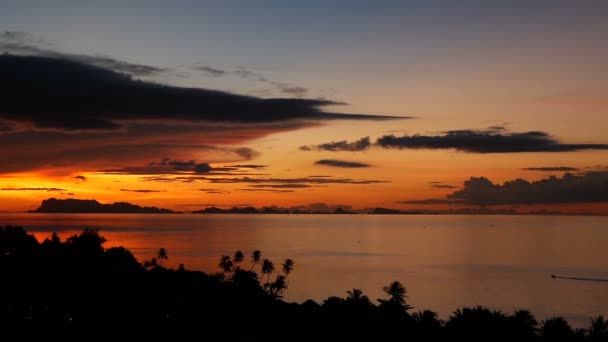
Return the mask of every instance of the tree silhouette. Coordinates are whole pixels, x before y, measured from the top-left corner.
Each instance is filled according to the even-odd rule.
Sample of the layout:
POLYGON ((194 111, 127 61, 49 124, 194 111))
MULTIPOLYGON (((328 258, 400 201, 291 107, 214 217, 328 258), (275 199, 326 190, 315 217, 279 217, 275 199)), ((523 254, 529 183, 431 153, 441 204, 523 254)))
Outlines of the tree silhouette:
POLYGON ((588 336, 591 341, 604 341, 608 340, 608 321, 605 320, 601 314, 598 317, 591 319, 591 325, 588 331, 588 336))
POLYGON ((225 255, 223 255, 220 260, 220 261, 218 265, 222 271, 224 275, 224 276, 232 271, 233 266, 233 262, 232 262, 230 257, 225 255))
POLYGON ((293 271, 294 265, 294 263, 292 259, 288 258, 289 259, 285 259, 282 265, 282 270, 285 275, 285 278, 287 278, 289 274, 293 271))
POLYGON ((160 248, 157 253, 157 259, 160 265, 162 266, 162 261, 164 260, 168 260, 168 257, 167 252, 165 248, 160 248))
POLYGON ((362 289, 355 288, 354 287, 352 291, 350 290, 347 291, 347 300, 349 301, 358 302, 364 299, 364 298, 367 299, 367 296, 363 295, 362 289))
POLYGON ((145 260, 142 264, 143 267, 147 269, 152 268, 159 266, 156 258, 154 257, 149 260, 145 260))
POLYGON ((287 285, 286 278, 284 275, 278 275, 276 279, 270 286, 271 294, 276 297, 280 297, 285 290, 287 289, 287 285))
POLYGON ((390 301, 400 304, 405 307, 407 306, 405 299, 407 298, 406 291, 405 287, 401 283, 397 281, 393 281, 392 283, 387 286, 383 287, 383 291, 390 296, 389 302, 390 301))
POLYGON ((541 336, 549 340, 555 340, 566 339, 570 338, 574 335, 574 331, 565 319, 561 317, 554 317, 547 319, 541 323, 541 336))
POLYGON ((539 326, 538 322, 534 317, 530 311, 526 310, 516 310, 513 315, 508 318, 509 324, 509 330, 516 336, 520 338, 524 337, 530 339, 537 335, 539 326))
POLYGON ((265 273, 267 275, 267 279, 266 283, 268 283, 270 275, 275 271, 275 267, 273 263, 269 260, 268 259, 264 259, 262 262, 262 270, 261 268, 262 278, 265 273))
POLYGON ((235 267, 235 268, 239 269, 241 268, 237 265, 239 264, 243 261, 244 257, 244 254, 239 250, 237 250, 234 255, 232 260, 235 267))
POLYGON ((261 251, 257 250, 254 250, 251 257, 252 263, 252 265, 250 269, 252 271, 256 264, 260 262, 262 254, 261 255, 261 251))

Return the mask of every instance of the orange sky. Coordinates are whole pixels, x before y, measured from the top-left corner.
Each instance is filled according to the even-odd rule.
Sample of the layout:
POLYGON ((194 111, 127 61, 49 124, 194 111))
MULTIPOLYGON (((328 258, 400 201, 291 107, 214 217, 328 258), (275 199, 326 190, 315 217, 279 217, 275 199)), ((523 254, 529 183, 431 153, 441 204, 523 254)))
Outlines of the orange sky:
POLYGON ((441 210, 465 207, 514 208, 521 211, 542 210, 608 213, 608 137, 608 67, 606 4, 565 2, 447 6, 401 2, 377 6, 362 4, 355 6, 315 6, 303 4, 294 12, 292 6, 196 5, 197 10, 185 11, 179 6, 146 9, 108 4, 84 6, 59 2, 51 6, 7 5, 0 15, 0 39, 2 98, 0 105, 0 212, 21 212, 33 209, 45 198, 95 199, 103 203, 122 201, 189 212, 210 206, 303 206, 318 202, 355 208, 386 207, 402 209, 441 210), (317 145, 340 141, 353 142, 369 136, 371 145, 359 151, 327 151, 317 145), (522 178, 529 182, 550 179, 521 188, 493 187, 480 181, 464 184, 472 177, 484 177, 496 185, 522 178), (372 117, 340 116, 335 113, 392 116, 390 121, 372 117), (399 141, 387 147, 377 139, 392 135, 399 141), (157 18, 164 18, 168 25, 159 27, 157 18), (562 179, 568 171, 579 178, 562 179), (74 15, 67 15, 62 6, 68 6, 74 15), (460 204, 441 204, 449 199, 460 204))

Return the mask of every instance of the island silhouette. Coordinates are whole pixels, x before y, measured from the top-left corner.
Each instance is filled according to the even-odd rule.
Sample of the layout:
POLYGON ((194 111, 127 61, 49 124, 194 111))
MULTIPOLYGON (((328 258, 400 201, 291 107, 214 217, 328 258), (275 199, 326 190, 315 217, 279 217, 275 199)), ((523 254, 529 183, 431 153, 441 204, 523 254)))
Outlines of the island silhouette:
POLYGON ((126 202, 118 202, 110 204, 102 204, 95 200, 67 199, 62 199, 51 198, 43 200, 39 208, 29 211, 32 213, 155 213, 153 214, 179 213, 172 210, 154 207, 143 207, 126 202))

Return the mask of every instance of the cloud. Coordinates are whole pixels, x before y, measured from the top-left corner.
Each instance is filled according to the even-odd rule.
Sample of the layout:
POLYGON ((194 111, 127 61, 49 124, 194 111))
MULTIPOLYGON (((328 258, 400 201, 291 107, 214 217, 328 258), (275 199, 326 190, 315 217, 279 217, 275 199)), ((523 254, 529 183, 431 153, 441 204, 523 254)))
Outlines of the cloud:
POLYGON ((193 68, 204 72, 209 75, 216 77, 220 77, 225 75, 227 72, 224 70, 214 68, 206 66, 194 66, 193 68))
POLYGON ((372 180, 358 180, 339 178, 251 178, 247 177, 237 178, 214 178, 200 177, 199 180, 205 180, 211 183, 243 183, 254 184, 267 183, 300 184, 356 184, 360 185, 369 184, 388 183, 388 181, 372 180))
POLYGON ((368 164, 363 163, 346 161, 331 159, 323 159, 325 160, 320 160, 315 162, 316 165, 322 165, 335 167, 348 168, 359 168, 370 167, 370 165, 368 164))
POLYGON ((264 192, 283 193, 289 193, 296 192, 293 190, 286 190, 270 189, 256 188, 254 189, 251 188, 247 189, 236 189, 240 191, 253 192, 264 192))
MULTIPOLYGON (((62 57, 34 56, 18 56, 6 54, 0 56, 0 91, 3 95, 0 104, 0 153, 6 161, 0 172, 4 174, 50 168, 69 175, 76 171, 118 170, 126 165, 143 164, 161 155, 171 155, 174 159, 188 162, 194 155, 206 163, 236 163, 255 159, 260 153, 248 147, 234 147, 272 134, 316 126, 325 120, 344 119, 389 119, 390 117, 323 112, 320 107, 338 103, 326 100, 289 98, 277 99, 265 99, 205 89, 181 88, 138 80, 127 74, 62 57)), ((159 173, 160 168, 138 171, 145 173, 159 173)), ((8 33, 13 40, 26 34, 8 33)), ((202 172, 206 167, 202 165, 197 168, 202 172)), ((124 170, 128 173, 134 169, 124 170)))
POLYGON ((266 165, 248 164, 240 164, 235 165, 226 165, 226 167, 233 168, 237 168, 254 169, 263 169, 269 167, 266 165))
MULTIPOLYGON (((260 165, 239 165, 220 167, 213 167, 208 163, 198 163, 194 160, 185 161, 179 160, 174 160, 170 158, 164 158, 157 162, 151 162, 144 166, 131 166, 98 170, 98 172, 109 174, 155 175, 167 175, 174 174, 178 175, 199 174, 228 175, 266 175, 264 174, 250 172, 259 169, 260 165)), ((224 149, 233 152, 240 156, 258 155, 256 151, 252 152, 243 153, 241 148, 235 149, 224 149)))
POLYGON ((293 183, 289 184, 290 183, 286 184, 258 184, 250 185, 250 187, 259 188, 277 188, 282 189, 280 188, 287 189, 292 189, 309 188, 314 186, 306 184, 293 183))
POLYGON ((433 184, 432 187, 439 189, 454 189, 458 187, 456 186, 455 186, 444 184, 433 184))
MULTIPOLYGON (((282 82, 278 82, 270 79, 260 73, 256 72, 244 67, 239 67, 234 70, 230 70, 220 69, 208 66, 195 65, 192 68, 196 70, 203 71, 205 74, 216 77, 220 77, 228 75, 232 75, 249 80, 262 83, 268 85, 277 90, 281 93, 286 95, 300 98, 306 96, 308 92, 308 89, 303 87, 295 86, 282 82)), ((270 92, 270 89, 263 92, 270 92)))
POLYGON ((262 178, 240 177, 213 177, 189 175, 171 177, 167 176, 163 177, 144 177, 142 181, 161 182, 173 182, 198 181, 216 184, 303 184, 314 185, 337 184, 342 184, 365 185, 373 184, 390 183, 389 181, 379 180, 358 180, 347 178, 335 178, 327 176, 318 177, 288 178, 262 178))
POLYGON ((200 174, 209 173, 213 168, 207 163, 203 163, 195 165, 193 171, 198 174, 200 174))
POLYGON ((4 52, 19 55, 31 55, 54 58, 89 64, 119 72, 127 73, 136 76, 147 76, 159 73, 167 70, 167 69, 141 64, 131 63, 115 59, 109 56, 97 55, 73 54, 61 52, 50 49, 50 44, 42 39, 36 38, 31 34, 26 32, 12 31, 5 31, 0 36, 0 50, 4 52))
POLYGON ((369 137, 365 137, 353 142, 343 141, 332 142, 316 145, 303 146, 299 147, 300 150, 307 151, 317 150, 318 151, 352 151, 361 151, 369 149, 372 146, 369 137))
POLYGON ((203 188, 198 190, 206 193, 209 194, 230 194, 230 192, 226 191, 219 190, 217 189, 207 188, 203 188))
POLYGON ((580 170, 578 168, 561 166, 556 166, 558 167, 531 167, 525 168, 522 170, 531 171, 549 171, 547 172, 554 171, 562 171, 567 172, 572 171, 576 171, 580 170))
POLYGON ((6 188, 1 188, 0 190, 5 191, 39 191, 56 192, 60 192, 67 191, 67 189, 50 187, 51 188, 45 187, 33 187, 13 188, 10 187, 6 188))
POLYGON ((28 122, 39 128, 54 128, 66 130, 109 130, 124 127, 123 121, 138 120, 169 120, 254 123, 259 122, 274 122, 297 119, 323 120, 328 119, 387 119, 388 117, 365 115, 327 113, 320 110, 322 106, 339 104, 335 101, 312 99, 264 99, 199 88, 182 88, 133 79, 128 75, 90 64, 65 59, 35 56, 18 56, 6 54, 0 56, 0 89, 5 97, 0 106, 0 118, 21 122, 28 122))
POLYGON ((421 200, 417 200, 399 201, 395 203, 406 204, 411 204, 428 205, 449 204, 453 204, 453 201, 452 201, 445 199, 425 199, 421 200))
POLYGON ((77 175, 72 177, 74 179, 76 179, 81 181, 85 181, 85 182, 87 181, 87 177, 86 177, 82 175, 77 175))
POLYGON ((566 152, 591 149, 608 149, 608 144, 566 144, 558 141, 544 132, 536 131, 517 133, 495 133, 495 131, 463 130, 446 131, 444 135, 430 136, 417 135, 409 136, 405 135, 400 137, 393 135, 386 135, 378 138, 375 145, 385 148, 404 149, 454 149, 460 151, 475 153, 506 153, 529 152, 566 152))
POLYGON ((167 192, 167 190, 160 190, 142 189, 120 189, 120 191, 124 192, 128 192, 147 193, 152 193, 163 192, 167 192))
POLYGON ((282 93, 290 96, 301 97, 306 96, 308 92, 308 89, 301 87, 289 85, 289 84, 268 79, 268 78, 261 74, 244 67, 238 67, 234 72, 234 74, 243 78, 256 81, 262 83, 269 85, 273 87, 282 93))
POLYGON ((535 204, 574 203, 608 202, 608 172, 588 172, 579 176, 567 173, 561 178, 553 176, 548 178, 530 182, 522 179, 515 179, 501 184, 495 184, 485 177, 472 177, 465 182, 462 189, 447 195, 445 199, 431 199, 399 202, 407 204, 438 204, 442 203, 480 205, 512 205, 535 204))

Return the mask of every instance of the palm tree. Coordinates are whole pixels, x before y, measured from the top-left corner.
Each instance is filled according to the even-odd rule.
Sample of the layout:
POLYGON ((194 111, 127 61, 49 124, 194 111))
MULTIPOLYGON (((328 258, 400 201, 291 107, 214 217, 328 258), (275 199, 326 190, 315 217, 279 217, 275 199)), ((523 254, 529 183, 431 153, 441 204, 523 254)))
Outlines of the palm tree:
POLYGON ((233 263, 230 258, 231 257, 227 256, 223 255, 220 260, 220 261, 218 265, 224 274, 229 273, 232 271, 233 263))
POLYGON ((294 267, 294 263, 292 259, 288 258, 289 259, 285 259, 282 265, 282 270, 285 275, 285 278, 292 272, 294 267))
POLYGON ((287 288, 286 277, 282 275, 278 275, 276 280, 270 285, 271 287, 271 293, 275 296, 280 296, 287 288))
POLYGON ((235 266, 235 268, 239 268, 240 270, 240 267, 238 267, 238 264, 242 262, 244 258, 244 254, 239 250, 237 250, 234 255, 233 258, 233 263, 235 266))
POLYGON ((275 270, 274 264, 269 260, 268 259, 264 259, 262 262, 262 266, 261 271, 262 275, 266 274, 267 275, 267 279, 266 283, 268 283, 270 275, 270 274, 274 272, 275 270))
POLYGON ((261 255, 261 251, 257 250, 254 250, 251 257, 252 263, 252 265, 250 271, 253 270, 254 266, 258 263, 260 262, 262 254, 261 255))
POLYGON ((149 269, 147 268, 152 268, 158 266, 157 258, 152 257, 151 260, 145 260, 142 265, 143 265, 144 268, 149 269))
POLYGON ((162 267, 162 261, 164 260, 168 260, 168 257, 167 252, 165 248, 160 248, 157 253, 157 258, 159 262, 159 263, 162 267))
POLYGON ((392 283, 387 286, 383 287, 383 291, 389 295, 390 299, 386 301, 381 300, 381 303, 394 304, 401 306, 405 310, 411 309, 412 307, 406 303, 406 297, 407 299, 406 291, 405 287, 401 283, 397 281, 393 281, 392 283))
POLYGON ((389 295, 391 296, 390 300, 398 303, 403 304, 405 303, 405 298, 407 298, 406 294, 406 290, 404 286, 399 282, 398 281, 394 281, 388 286, 383 287, 383 291, 389 295))
POLYGON ((361 289, 353 288, 352 292, 351 290, 347 291, 348 297, 347 295, 347 300, 358 302, 359 301, 367 297, 365 296, 364 296, 362 291, 361 289))

